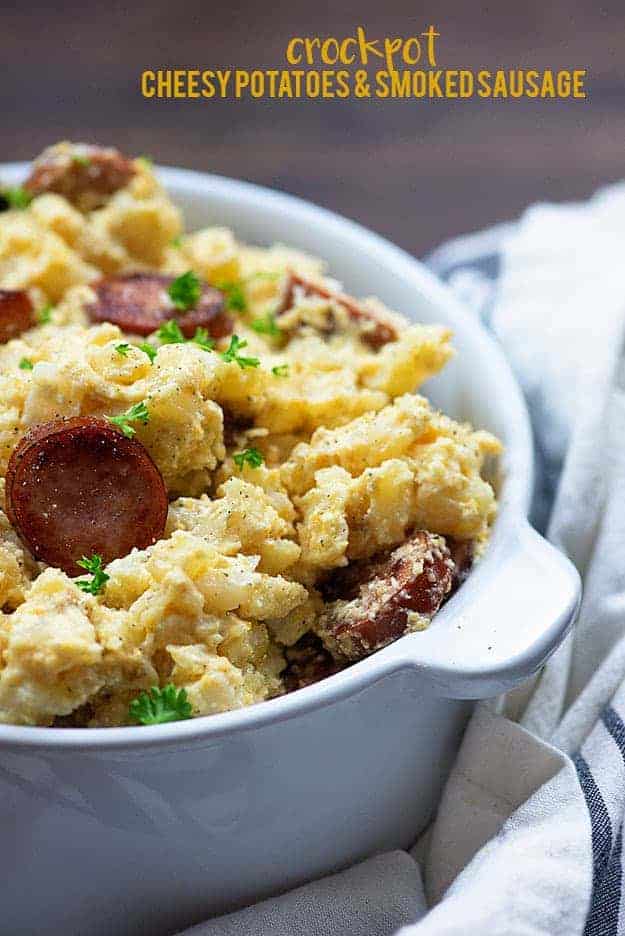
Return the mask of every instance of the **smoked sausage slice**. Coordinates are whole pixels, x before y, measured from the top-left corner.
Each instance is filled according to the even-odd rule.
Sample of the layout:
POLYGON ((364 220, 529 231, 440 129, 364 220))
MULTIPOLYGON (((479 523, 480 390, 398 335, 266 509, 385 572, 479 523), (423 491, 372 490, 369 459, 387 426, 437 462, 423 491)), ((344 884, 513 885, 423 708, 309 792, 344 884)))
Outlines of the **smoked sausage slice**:
POLYGON ((177 311, 167 292, 175 278, 170 276, 154 274, 135 273, 104 278, 93 286, 98 301, 88 306, 86 311, 93 322, 111 322, 117 325, 124 331, 140 335, 148 335, 155 331, 167 320, 175 318, 185 338, 192 338, 198 327, 206 328, 212 338, 217 339, 230 334, 233 328, 233 320, 224 312, 224 297, 221 291, 206 284, 202 285, 200 298, 195 306, 184 313, 177 311))
POLYGON ((346 660, 341 662, 337 661, 325 648, 319 637, 312 633, 308 633, 303 636, 292 646, 287 648, 285 652, 287 666, 281 676, 287 692, 311 685, 338 672, 349 664, 346 660))
POLYGON ((456 540, 450 537, 446 537, 446 542, 449 549, 451 558, 454 564, 454 574, 452 584, 452 595, 460 587, 470 574, 475 558, 475 548, 472 540, 456 540))
POLYGON ((27 292, 22 290, 0 290, 0 343, 6 343, 16 337, 36 324, 33 306, 27 292))
POLYGON ((105 563, 127 554, 135 547, 144 549, 161 537, 164 531, 168 507, 167 491, 162 476, 144 446, 135 439, 127 438, 105 419, 96 417, 73 417, 37 425, 23 437, 11 455, 6 477, 6 514, 33 556, 74 576, 82 572, 76 561, 85 556, 100 555, 105 563))
POLYGON ((296 286, 301 288, 306 296, 316 296, 333 301, 343 307, 347 312, 351 320, 361 327, 360 338, 374 350, 378 350, 386 344, 397 340, 398 336, 394 324, 389 321, 385 321, 381 315, 360 305, 354 298, 342 293, 334 293, 328 289, 291 271, 286 282, 282 300, 277 315, 281 315, 293 306, 296 286))
POLYGON ((424 626, 432 618, 451 590, 455 567, 443 538, 425 531, 417 531, 404 543, 386 555, 368 562, 354 563, 333 573, 321 586, 324 597, 331 602, 320 618, 318 631, 325 644, 335 656, 357 660, 383 647, 414 629, 415 623, 410 614, 419 615, 416 626, 424 626))
POLYGON ((23 187, 33 196, 48 192, 59 194, 83 210, 91 210, 105 203, 108 197, 126 186, 137 171, 133 163, 116 149, 88 144, 74 144, 62 143, 45 149, 34 162, 31 172, 23 187))

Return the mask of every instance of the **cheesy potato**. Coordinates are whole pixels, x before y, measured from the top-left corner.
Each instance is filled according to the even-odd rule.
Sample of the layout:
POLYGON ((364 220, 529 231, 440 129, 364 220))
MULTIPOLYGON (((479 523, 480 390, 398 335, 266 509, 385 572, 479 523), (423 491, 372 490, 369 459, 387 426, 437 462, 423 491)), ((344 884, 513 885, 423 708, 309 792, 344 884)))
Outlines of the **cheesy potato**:
MULTIPOLYGON (((113 183, 110 156, 99 176, 98 152, 61 144, 36 163, 29 198, 0 212, 0 293, 26 292, 36 316, 30 326, 0 345, 0 477, 5 478, 16 446, 36 427, 63 416, 121 420, 141 404, 146 415, 129 430, 160 471, 170 503, 162 538, 107 563, 100 588, 84 590, 76 577, 43 560, 21 530, 0 511, 0 722, 25 725, 114 726, 132 723, 133 701, 157 687, 184 690, 185 717, 207 715, 259 702, 314 679, 292 680, 303 673, 301 647, 313 640, 317 662, 326 656, 333 671, 348 664, 336 634, 328 636, 328 623, 349 600, 346 575, 359 575, 360 601, 389 556, 418 530, 435 537, 434 560, 441 557, 449 576, 440 600, 453 591, 458 544, 470 545, 472 561, 483 551, 498 507, 486 466, 501 446, 493 436, 439 414, 417 390, 454 355, 447 327, 410 323, 375 300, 351 301, 328 276, 323 262, 278 244, 266 249, 239 243, 235 232, 216 226, 185 234, 182 218, 144 159, 120 163, 113 183), (211 346, 201 331, 191 338, 160 328, 146 338, 112 321, 93 320, 101 278, 131 274, 182 277, 190 271, 221 294, 233 326, 211 346)), ((410 584, 421 574, 432 576, 431 549, 410 565, 410 584)), ((412 609, 405 620, 424 626, 423 614, 412 609)))

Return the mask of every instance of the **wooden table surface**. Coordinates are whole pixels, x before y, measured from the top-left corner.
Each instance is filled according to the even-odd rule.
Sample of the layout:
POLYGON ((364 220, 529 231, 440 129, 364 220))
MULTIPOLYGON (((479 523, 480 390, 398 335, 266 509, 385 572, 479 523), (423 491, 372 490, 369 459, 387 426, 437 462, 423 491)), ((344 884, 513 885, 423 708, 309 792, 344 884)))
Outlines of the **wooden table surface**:
POLYGON ((514 216, 536 199, 561 200, 588 196, 596 187, 624 175, 625 4, 621 1, 567 0, 485 3, 449 0, 426 10, 403 0, 336 4, 323 0, 228 1, 157 0, 129 7, 117 0, 97 5, 71 0, 56 8, 42 0, 18 8, 0 4, 1 59, 0 64, 1 160, 28 158, 52 141, 65 138, 114 143, 131 153, 148 153, 160 162, 210 170, 270 185, 305 197, 365 223, 418 255, 448 237, 514 216), (498 67, 588 68, 589 97, 584 101, 457 101, 149 102, 140 97, 138 79, 142 69, 156 67, 283 66, 286 43, 292 35, 346 36, 360 23, 373 36, 417 34, 433 22, 438 29, 440 66, 494 69, 498 67))

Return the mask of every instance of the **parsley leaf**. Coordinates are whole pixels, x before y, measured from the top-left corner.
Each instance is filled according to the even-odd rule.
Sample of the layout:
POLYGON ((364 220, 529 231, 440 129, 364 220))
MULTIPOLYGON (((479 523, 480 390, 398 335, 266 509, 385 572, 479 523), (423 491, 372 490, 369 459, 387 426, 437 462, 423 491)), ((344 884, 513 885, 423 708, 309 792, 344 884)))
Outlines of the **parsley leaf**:
POLYGON ((73 162, 80 166, 84 168, 89 168, 92 163, 91 159, 84 155, 77 154, 72 157, 73 162))
POLYGON ((193 271, 190 270, 175 279, 168 288, 168 294, 174 305, 179 311, 186 311, 196 305, 201 295, 201 284, 199 278, 193 271))
POLYGON ((34 367, 32 361, 27 358, 23 357, 19 363, 19 368, 26 371, 32 371, 34 367))
POLYGON ((158 353, 158 349, 148 342, 142 342, 136 346, 141 350, 147 355, 150 360, 150 362, 152 365, 158 353))
POLYGON ((220 355, 225 362, 236 362, 242 369, 246 367, 258 367, 261 361, 255 357, 245 357, 240 355, 239 351, 247 346, 248 343, 246 339, 240 339, 235 333, 231 338, 229 346, 224 353, 222 351, 220 355))
POLYGON ((200 346, 203 350, 210 351, 214 349, 215 345, 215 341, 209 337, 207 329, 198 327, 191 341, 200 346))
POLYGON ((37 318, 40 324, 45 324, 50 323, 52 319, 52 315, 54 308, 50 303, 40 309, 37 313, 37 318))
POLYGON ((241 282, 235 281, 223 281, 216 284, 216 288, 220 290, 224 295, 227 309, 232 311, 241 312, 247 311, 247 302, 243 290, 241 282))
POLYGON ((16 186, 2 190, 2 195, 7 202, 10 208, 16 210, 23 210, 27 208, 33 200, 33 196, 27 190, 20 186, 16 186))
POLYGON ((103 589, 110 576, 103 571, 102 558, 99 554, 93 554, 90 559, 85 556, 80 560, 76 564, 93 575, 90 580, 84 579, 74 581, 76 586, 86 593, 96 595, 100 593, 103 589))
POLYGON ((178 323, 175 319, 170 319, 158 328, 157 335, 162 344, 182 343, 186 340, 182 332, 178 323))
POLYGON ((129 704, 129 714, 131 719, 143 725, 153 725, 188 719, 192 717, 192 707, 187 698, 186 689, 177 690, 175 686, 170 683, 163 688, 153 687, 147 692, 143 692, 129 704))
POLYGON ((232 459, 241 471, 246 463, 252 468, 260 467, 264 463, 264 458, 261 452, 255 448, 249 448, 245 450, 234 454, 232 459))
POLYGON ((170 243, 171 247, 176 248, 180 248, 182 244, 182 237, 183 236, 179 235, 172 239, 170 243))
MULTIPOLYGON (((157 332, 158 339, 164 344, 187 343, 188 341, 196 344, 206 351, 211 351, 215 348, 215 343, 209 336, 207 329, 198 326, 193 337, 187 340, 182 332, 178 323, 174 318, 161 325, 157 332)), ((156 355, 157 350, 150 346, 150 351, 146 350, 146 344, 140 346, 146 353, 156 355)))
POLYGON ((276 337, 281 335, 282 333, 276 322, 275 314, 269 313, 262 318, 255 319, 251 324, 251 328, 256 332, 260 334, 265 334, 271 337, 276 337))
POLYGON ((289 377, 289 363, 274 366, 271 370, 273 375, 277 377, 289 377))
POLYGON ((140 402, 132 406, 126 411, 116 416, 106 416, 107 420, 118 427, 127 438, 132 438, 136 434, 136 430, 130 423, 135 421, 139 422, 145 426, 149 421, 149 412, 145 402, 140 402))
POLYGON ((127 357, 130 345, 127 343, 121 343, 115 346, 115 351, 121 356, 125 358, 127 357))
POLYGON ((136 161, 145 169, 151 169, 153 165, 153 158, 148 155, 142 155, 138 157, 137 156, 136 161))

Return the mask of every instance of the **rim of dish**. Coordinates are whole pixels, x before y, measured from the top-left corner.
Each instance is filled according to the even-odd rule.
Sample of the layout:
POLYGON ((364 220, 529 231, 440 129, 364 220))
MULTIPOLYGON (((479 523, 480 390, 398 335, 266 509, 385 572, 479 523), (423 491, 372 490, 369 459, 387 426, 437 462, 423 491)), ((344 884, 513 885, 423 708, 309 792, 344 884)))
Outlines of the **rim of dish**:
MULTIPOLYGON (((502 387, 515 425, 515 436, 507 441, 500 497, 500 511, 493 530, 493 539, 505 537, 506 531, 528 514, 533 481, 533 445, 528 411, 512 370, 496 340, 440 280, 420 261, 401 248, 355 221, 301 198, 263 186, 210 173, 164 166, 155 166, 166 189, 184 189, 190 194, 201 188, 208 193, 227 193, 233 202, 248 203, 253 200, 298 214, 303 221, 316 221, 355 237, 384 259, 387 267, 400 269, 405 276, 417 279, 421 290, 435 305, 446 307, 455 321, 462 322, 481 343, 490 368, 502 387)), ((418 635, 408 635, 346 669, 310 686, 244 708, 162 725, 101 728, 53 728, 0 724, 0 748, 43 748, 60 750, 125 751, 190 745, 281 722, 352 696, 400 669, 415 666, 414 656, 408 655, 403 659, 397 649, 418 635)), ((29 164, 25 162, 0 164, 0 177, 14 183, 25 175, 29 164)), ((492 558, 492 543, 470 579, 477 586, 492 558)), ((523 665, 523 658, 514 658, 491 670, 505 672, 523 665)), ((455 602, 453 598, 437 615, 434 621, 453 616, 455 602)))

